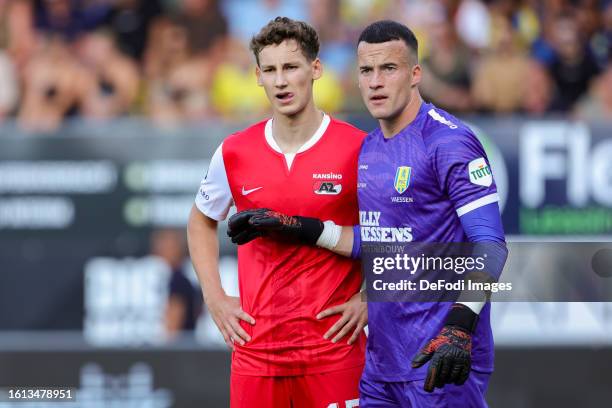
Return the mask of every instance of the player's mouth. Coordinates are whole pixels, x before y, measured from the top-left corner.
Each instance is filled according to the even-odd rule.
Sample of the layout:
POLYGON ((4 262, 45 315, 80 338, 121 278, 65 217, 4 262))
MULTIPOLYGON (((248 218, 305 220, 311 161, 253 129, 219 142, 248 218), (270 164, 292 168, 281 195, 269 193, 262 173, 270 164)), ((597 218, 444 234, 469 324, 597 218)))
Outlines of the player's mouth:
POLYGON ((384 103, 388 98, 387 96, 381 95, 374 95, 369 98, 371 104, 376 105, 380 105, 384 103))
POLYGON ((289 103, 293 100, 294 96, 294 94, 290 92, 282 92, 275 95, 275 96, 280 102, 284 104, 289 103))

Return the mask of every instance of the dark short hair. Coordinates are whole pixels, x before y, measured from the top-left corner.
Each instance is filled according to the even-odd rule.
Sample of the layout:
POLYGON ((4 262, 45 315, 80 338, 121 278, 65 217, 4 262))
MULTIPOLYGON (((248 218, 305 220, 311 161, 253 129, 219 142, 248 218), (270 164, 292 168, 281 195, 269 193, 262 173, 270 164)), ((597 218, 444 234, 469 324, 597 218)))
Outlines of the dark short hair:
POLYGON ((312 61, 317 58, 319 50, 319 38, 314 28, 305 22, 293 20, 287 17, 279 17, 272 20, 260 30, 260 32, 251 39, 250 48, 254 55, 259 66, 259 54, 264 47, 272 45, 277 45, 286 40, 295 40, 300 48, 304 56, 310 61, 312 61))
POLYGON ((418 54, 418 42, 415 35, 407 26, 392 20, 383 20, 372 23, 361 32, 357 44, 361 43, 362 41, 368 43, 381 43, 396 40, 402 40, 408 47, 408 48, 414 51, 416 57, 418 54))

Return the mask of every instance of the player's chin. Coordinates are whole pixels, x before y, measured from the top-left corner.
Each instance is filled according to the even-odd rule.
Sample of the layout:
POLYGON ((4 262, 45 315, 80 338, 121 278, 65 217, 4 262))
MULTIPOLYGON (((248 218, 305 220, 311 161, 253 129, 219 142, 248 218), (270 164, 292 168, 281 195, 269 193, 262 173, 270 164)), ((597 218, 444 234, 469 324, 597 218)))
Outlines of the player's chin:
POLYGON ((281 114, 287 116, 293 116, 297 114, 304 109, 303 108, 303 107, 296 103, 290 103, 292 104, 280 105, 276 105, 276 111, 281 114))
POLYGON ((380 106, 376 106, 368 105, 368 109, 371 116, 376 119, 384 119, 389 118, 390 114, 387 108, 380 106))

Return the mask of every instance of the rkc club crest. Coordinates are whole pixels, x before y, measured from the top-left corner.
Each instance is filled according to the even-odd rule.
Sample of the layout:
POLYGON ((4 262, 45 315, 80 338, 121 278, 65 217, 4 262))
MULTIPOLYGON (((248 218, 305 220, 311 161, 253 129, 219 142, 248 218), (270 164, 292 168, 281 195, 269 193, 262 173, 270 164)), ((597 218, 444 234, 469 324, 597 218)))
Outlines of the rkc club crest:
POLYGON ((401 166, 397 168, 394 182, 394 186, 397 192, 400 194, 404 193, 407 189, 409 185, 411 176, 411 167, 407 166, 401 166))

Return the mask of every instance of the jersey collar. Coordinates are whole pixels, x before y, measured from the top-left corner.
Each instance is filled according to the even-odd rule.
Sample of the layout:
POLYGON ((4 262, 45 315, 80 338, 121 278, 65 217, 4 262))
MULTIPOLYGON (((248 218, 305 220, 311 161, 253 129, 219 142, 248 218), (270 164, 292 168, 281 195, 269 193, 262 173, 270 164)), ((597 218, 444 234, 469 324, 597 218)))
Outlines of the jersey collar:
POLYGON ((381 138, 382 138, 386 141, 393 139, 404 134, 413 128, 417 126, 421 126, 422 118, 427 115, 428 110, 432 108, 432 105, 422 100, 421 105, 417 114, 413 120, 390 139, 386 139, 379 125, 377 129, 379 133, 381 138))
MULTIPOLYGON (((330 122, 330 117, 324 113, 322 121, 320 125, 313 135, 303 144, 297 152, 298 153, 304 152, 316 144, 321 138, 327 129, 330 122)), ((269 119, 266 123, 264 132, 266 141, 271 148, 277 152, 282 154, 281 150, 274 138, 272 134, 272 127, 273 119, 269 119)))

